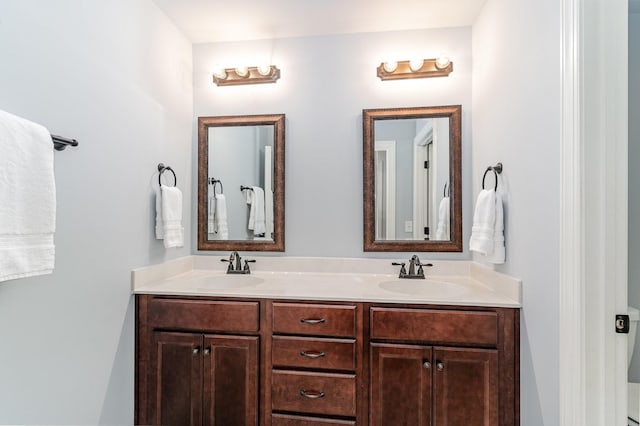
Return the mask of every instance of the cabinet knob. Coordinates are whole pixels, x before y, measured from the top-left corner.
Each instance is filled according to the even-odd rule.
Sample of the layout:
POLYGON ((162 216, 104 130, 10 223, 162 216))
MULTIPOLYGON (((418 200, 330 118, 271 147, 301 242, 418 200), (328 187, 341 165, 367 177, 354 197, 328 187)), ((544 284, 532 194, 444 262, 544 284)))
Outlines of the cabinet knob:
POLYGON ((436 363, 436 367, 438 371, 442 371, 444 370, 444 366, 443 362, 439 361, 436 363))
POLYGON ((324 394, 326 393, 313 390, 307 391, 303 389, 300 390, 300 395, 307 398, 311 399, 315 399, 322 398, 326 395, 324 394))
POLYGON ((205 348, 203 352, 205 356, 206 355, 209 355, 211 353, 211 349, 212 348, 208 347, 206 348, 205 348))
POLYGON ((423 367, 426 369, 430 369, 431 367, 431 363, 428 361, 424 361, 423 363, 423 367))
POLYGON ((199 353, 200 349, 199 347, 196 347, 192 349, 192 351, 193 355, 197 355, 199 353))

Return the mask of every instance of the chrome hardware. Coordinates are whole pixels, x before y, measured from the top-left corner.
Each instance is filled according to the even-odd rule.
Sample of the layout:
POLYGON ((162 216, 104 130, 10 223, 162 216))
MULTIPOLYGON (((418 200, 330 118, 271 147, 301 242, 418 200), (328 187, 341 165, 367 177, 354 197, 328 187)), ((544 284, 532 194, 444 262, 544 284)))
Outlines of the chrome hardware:
POLYGON ((229 259, 221 259, 221 262, 229 262, 226 274, 250 274, 251 272, 248 264, 257 262, 253 259, 244 261, 244 269, 242 266, 241 257, 237 251, 234 251, 230 254, 229 259))
POLYGON ((192 353, 193 355, 197 355, 199 353, 200 349, 199 347, 196 347, 192 349, 192 353))
POLYGON ((307 398, 311 399, 315 399, 322 398, 326 395, 324 392, 313 391, 313 390, 307 392, 306 390, 302 389, 300 391, 300 395, 307 398))
POLYGON ((326 355, 326 353, 324 352, 310 351, 301 351, 299 355, 314 359, 317 358, 325 357, 326 355))
POLYGON ((431 363, 428 361, 424 361, 423 363, 423 367, 426 369, 430 369, 431 367, 431 363))
POLYGON ((413 255, 410 260, 408 273, 405 267, 405 263, 401 263, 393 262, 392 265, 397 266, 401 266, 399 278, 418 279, 425 279, 423 267, 429 267, 434 266, 430 263, 421 263, 417 255, 413 255))
POLYGON ((442 362, 438 361, 436 364, 436 367, 438 371, 443 371, 444 369, 444 364, 442 362))
POLYGON ((315 319, 310 319, 300 318, 300 322, 302 323, 313 324, 325 323, 326 322, 325 318, 315 319))
POLYGON ((211 353, 211 349, 212 348, 208 347, 206 348, 205 348, 203 352, 205 356, 206 355, 209 355, 211 353))

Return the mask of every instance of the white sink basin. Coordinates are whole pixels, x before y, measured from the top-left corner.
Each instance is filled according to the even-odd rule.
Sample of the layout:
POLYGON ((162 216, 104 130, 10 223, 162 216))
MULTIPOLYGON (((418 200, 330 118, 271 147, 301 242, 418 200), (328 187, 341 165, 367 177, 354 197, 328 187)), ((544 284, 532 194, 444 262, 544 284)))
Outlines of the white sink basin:
POLYGON ((427 279, 397 279, 399 280, 381 282, 377 285, 382 289, 401 294, 439 297, 448 297, 466 294, 470 290, 467 286, 455 283, 431 280, 427 279))
POLYGON ((248 275, 240 275, 226 274, 222 275, 204 276, 195 278, 190 282, 191 286, 196 287, 200 290, 227 289, 242 288, 252 286, 256 286, 264 282, 264 279, 248 275))

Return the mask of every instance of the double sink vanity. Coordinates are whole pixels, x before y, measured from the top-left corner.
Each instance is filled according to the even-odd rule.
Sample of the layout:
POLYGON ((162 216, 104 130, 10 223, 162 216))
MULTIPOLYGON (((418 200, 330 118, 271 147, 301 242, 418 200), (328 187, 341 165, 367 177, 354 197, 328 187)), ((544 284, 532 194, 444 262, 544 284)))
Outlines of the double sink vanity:
POLYGON ((136 302, 136 424, 270 425, 277 426, 347 425, 519 425, 519 309, 521 301, 520 281, 470 261, 435 261, 425 269, 426 279, 399 278, 400 267, 388 260, 278 257, 257 256, 249 274, 227 274, 228 265, 213 256, 191 256, 133 271, 132 278, 136 302))

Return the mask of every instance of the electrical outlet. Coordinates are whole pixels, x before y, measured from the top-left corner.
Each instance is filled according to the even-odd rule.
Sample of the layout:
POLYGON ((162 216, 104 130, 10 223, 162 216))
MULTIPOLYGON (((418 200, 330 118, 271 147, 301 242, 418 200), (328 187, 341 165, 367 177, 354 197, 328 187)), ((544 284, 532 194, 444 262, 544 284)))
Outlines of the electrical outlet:
POLYGON ((407 232, 413 232, 413 222, 411 221, 405 221, 404 226, 404 231, 407 232))

